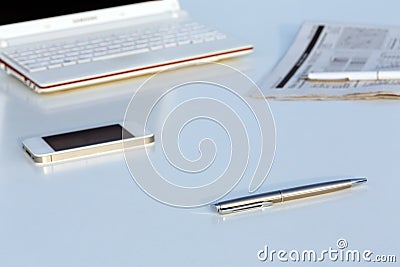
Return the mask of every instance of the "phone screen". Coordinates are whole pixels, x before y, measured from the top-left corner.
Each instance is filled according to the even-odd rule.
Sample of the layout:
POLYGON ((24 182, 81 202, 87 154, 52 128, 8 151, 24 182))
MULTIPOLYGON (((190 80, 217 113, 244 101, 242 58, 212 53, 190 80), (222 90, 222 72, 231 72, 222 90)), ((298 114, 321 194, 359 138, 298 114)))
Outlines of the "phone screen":
POLYGON ((92 145, 121 140, 123 135, 125 139, 135 137, 125 129, 119 124, 115 124, 113 125, 105 126, 77 131, 66 133, 49 136, 42 137, 47 144, 56 151, 59 151, 76 148, 92 145), (125 133, 122 135, 123 131, 125 133))

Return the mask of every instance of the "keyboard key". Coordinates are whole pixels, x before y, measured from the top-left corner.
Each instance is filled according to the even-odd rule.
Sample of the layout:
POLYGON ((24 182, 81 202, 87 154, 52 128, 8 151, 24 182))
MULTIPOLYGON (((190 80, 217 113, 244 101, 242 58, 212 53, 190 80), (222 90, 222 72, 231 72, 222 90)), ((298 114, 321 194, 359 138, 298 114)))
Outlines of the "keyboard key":
POLYGON ((121 52, 121 49, 120 48, 117 48, 113 49, 109 49, 107 52, 107 54, 117 54, 121 52))
POLYGON ((121 51, 128 51, 135 50, 136 46, 134 45, 130 46, 126 46, 121 49, 121 51))
POLYGON ((71 53, 66 53, 66 56, 69 57, 78 56, 79 54, 79 52, 69 52, 71 53))
POLYGON ((123 56, 127 56, 142 53, 147 52, 150 50, 147 48, 143 48, 145 49, 140 49, 136 50, 128 51, 116 54, 110 54, 98 57, 93 58, 93 61, 109 59, 118 57, 123 56))
POLYGON ((95 54, 97 52, 107 51, 107 48, 105 47, 97 47, 99 48, 95 48, 94 50, 95 54))
POLYGON ((154 45, 149 47, 151 48, 149 49, 154 50, 158 50, 163 48, 163 46, 161 45, 154 45))
POLYGON ((191 40, 189 39, 184 40, 178 41, 178 45, 184 45, 192 43, 191 42, 191 40))
POLYGON ((81 54, 77 57, 80 59, 85 59, 93 57, 92 56, 92 54, 90 53, 84 53, 86 54, 81 54))
POLYGON ((146 39, 140 39, 135 42, 138 44, 142 44, 140 45, 148 43, 148 40, 146 39))
POLYGON ((91 44, 96 44, 101 43, 105 40, 99 39, 93 39, 95 40, 91 40, 90 43, 91 44))
POLYGON ((31 64, 36 62, 36 60, 32 59, 28 60, 19 61, 18 63, 24 65, 31 64))
POLYGON ((78 60, 78 56, 68 56, 70 57, 66 57, 64 60, 64 62, 71 61, 77 61, 78 60))
POLYGON ((200 38, 195 38, 197 39, 193 39, 192 42, 194 44, 203 43, 204 41, 204 40, 200 38))
POLYGON ((84 59, 79 59, 77 62, 77 63, 82 64, 83 63, 87 63, 92 61, 91 58, 82 58, 84 59))
POLYGON ((26 57, 28 59, 34 59, 39 58, 42 56, 39 54, 32 54, 26 57))
POLYGON ((46 67, 41 66, 39 67, 33 67, 28 70, 31 72, 36 72, 46 70, 46 67))
POLYGON ((103 56, 107 54, 106 51, 102 51, 104 52, 96 52, 92 55, 95 57, 98 57, 103 56))
POLYGON ((118 44, 114 45, 111 45, 107 48, 112 49, 118 49, 122 46, 118 44))
POLYGON ((44 63, 35 63, 33 64, 28 64, 26 65, 28 69, 30 72, 34 72, 41 71, 46 69, 47 63, 43 64, 44 63))
POLYGON ((135 48, 140 49, 148 47, 148 45, 147 43, 145 44, 139 44, 135 46, 137 47, 135 48))
POLYGON ((89 42, 87 41, 79 41, 81 42, 77 42, 76 45, 79 46, 85 46, 89 44, 89 42))
POLYGON ((121 45, 126 47, 133 46, 135 45, 135 42, 131 41, 127 41, 129 42, 125 42, 121 45))
POLYGON ((65 66, 69 66, 77 64, 77 62, 75 61, 69 61, 65 62, 61 65, 65 66))
POLYGON ((49 57, 40 57, 35 60, 38 62, 46 62, 50 61, 51 58, 49 57))
POLYGON ((48 62, 51 64, 58 64, 64 62, 64 60, 62 59, 58 59, 56 60, 52 60, 48 62))
POLYGON ((62 67, 62 64, 51 64, 53 65, 49 65, 48 68, 49 69, 53 69, 62 67))
POLYGON ((169 47, 173 47, 177 46, 177 43, 173 42, 169 43, 165 43, 164 45, 167 49, 169 47))
POLYGON ((34 52, 30 50, 28 51, 24 51, 20 53, 19 52, 19 56, 25 57, 29 55, 32 55, 34 52))
POLYGON ((64 58, 64 55, 55 55, 51 56, 51 59, 60 59, 64 58))

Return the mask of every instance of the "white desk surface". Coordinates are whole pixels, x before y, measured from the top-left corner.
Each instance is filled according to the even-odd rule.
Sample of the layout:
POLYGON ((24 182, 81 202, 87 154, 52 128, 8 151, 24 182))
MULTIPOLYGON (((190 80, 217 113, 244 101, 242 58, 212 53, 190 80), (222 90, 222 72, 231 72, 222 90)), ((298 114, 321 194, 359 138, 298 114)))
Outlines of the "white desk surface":
MULTIPOLYGON (((247 266, 278 265, 279 261, 259 262, 256 253, 266 245, 271 249, 298 250, 336 248, 336 240, 346 238, 350 249, 371 250, 376 254, 396 255, 400 262, 399 217, 398 213, 400 174, 400 101, 269 102, 276 122, 277 140, 276 157, 270 173, 260 191, 347 176, 365 176, 369 178, 367 185, 327 196, 294 202, 257 212, 225 217, 210 214, 208 208, 182 209, 166 206, 154 200, 141 191, 130 176, 122 154, 84 160, 79 163, 62 165, 49 170, 36 167, 21 153, 21 142, 24 138, 55 131, 122 119, 134 87, 143 82, 141 78, 48 96, 35 95, 14 79, 1 74, 0 91, 0 219, 0 266, 75 266, 247 266)), ((226 63, 240 68, 255 81, 271 70, 288 48, 304 20, 400 25, 399 1, 351 1, 291 0, 269 1, 182 1, 181 6, 195 18, 220 28, 254 44, 255 50, 253 54, 226 63)), ((248 183, 242 182, 227 197, 245 192, 248 183)), ((185 74, 196 71, 196 67, 179 71, 185 74)), ((346 263, 346 266, 361 266, 361 263, 346 263)), ((388 262, 385 266, 397 266, 388 262)))

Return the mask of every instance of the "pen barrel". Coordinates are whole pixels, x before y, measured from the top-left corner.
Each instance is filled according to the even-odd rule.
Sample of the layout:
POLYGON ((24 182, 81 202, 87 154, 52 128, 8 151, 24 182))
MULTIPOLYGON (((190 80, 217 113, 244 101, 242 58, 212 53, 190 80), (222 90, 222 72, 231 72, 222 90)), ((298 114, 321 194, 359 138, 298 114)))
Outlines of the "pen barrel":
POLYGON ((282 202, 287 201, 293 200, 320 195, 337 191, 344 189, 350 188, 352 186, 352 182, 349 180, 344 181, 336 181, 328 182, 312 185, 308 185, 289 189, 281 190, 282 196, 282 202))
POLYGON ((400 72, 398 71, 378 71, 378 80, 395 80, 400 79, 400 72))

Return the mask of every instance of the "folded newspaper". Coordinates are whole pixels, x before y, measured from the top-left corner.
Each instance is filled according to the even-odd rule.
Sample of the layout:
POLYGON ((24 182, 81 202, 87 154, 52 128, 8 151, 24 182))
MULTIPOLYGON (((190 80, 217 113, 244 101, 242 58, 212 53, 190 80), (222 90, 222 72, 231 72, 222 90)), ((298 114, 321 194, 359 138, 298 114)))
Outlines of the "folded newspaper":
MULTIPOLYGON (((294 42, 283 58, 271 73, 266 76, 258 83, 263 92, 264 97, 283 100, 305 99, 318 100, 340 99, 344 100, 361 99, 400 99, 400 80, 358 81, 311 81, 303 78, 310 72, 352 72, 365 71, 400 70, 400 27, 369 26, 340 24, 305 22, 302 26, 294 42)), ((253 97, 260 97, 259 93, 253 97)))

